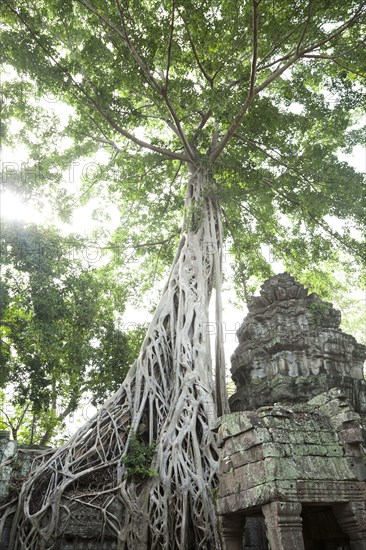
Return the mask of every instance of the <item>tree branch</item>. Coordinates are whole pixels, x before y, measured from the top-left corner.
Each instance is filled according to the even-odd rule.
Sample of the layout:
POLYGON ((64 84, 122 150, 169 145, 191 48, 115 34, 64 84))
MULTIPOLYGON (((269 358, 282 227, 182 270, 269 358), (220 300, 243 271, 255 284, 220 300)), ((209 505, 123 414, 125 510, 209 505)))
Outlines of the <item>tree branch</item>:
POLYGON ((346 30, 354 25, 362 16, 362 12, 366 5, 366 1, 364 0, 360 5, 353 16, 342 25, 339 27, 332 33, 316 43, 313 44, 302 49, 301 53, 302 57, 304 54, 314 50, 328 43, 340 35, 346 30))
MULTIPOLYGON (((175 173, 173 178, 170 183, 169 190, 169 194, 164 207, 162 214, 162 219, 165 216, 168 210, 171 200, 173 194, 172 192, 172 188, 175 182, 179 175, 180 171, 182 167, 182 163, 180 162, 178 167, 175 173)), ((172 240, 173 236, 171 236, 172 240)))
POLYGON ((132 43, 128 35, 126 22, 124 13, 124 9, 120 4, 119 0, 114 0, 118 10, 122 27, 122 30, 117 27, 112 21, 99 11, 86 0, 76 0, 95 15, 121 38, 149 84, 163 99, 173 119, 179 137, 188 156, 188 158, 181 158, 178 160, 192 161, 194 164, 195 156, 190 146, 183 130, 181 126, 180 121, 177 115, 166 90, 157 82, 146 62, 141 57, 132 43))
MULTIPOLYGON (((354 25, 359 18, 361 17, 363 8, 366 4, 365 0, 359 7, 353 16, 347 21, 339 27, 332 33, 323 39, 309 46, 305 46, 302 50, 287 55, 287 62, 273 71, 260 85, 255 87, 252 92, 248 94, 247 98, 242 107, 241 110, 235 118, 232 124, 225 135, 210 155, 209 159, 212 163, 218 157, 234 134, 239 126, 244 115, 253 101, 256 95, 266 88, 276 79, 297 61, 308 53, 319 48, 324 45, 332 41, 346 30, 354 25)), ((253 48, 253 59, 255 54, 255 48, 253 48)), ((253 63, 252 65, 252 75, 253 73, 253 63)))
POLYGON ((213 86, 214 78, 212 77, 208 74, 199 58, 197 51, 190 32, 188 24, 182 15, 180 14, 181 17, 184 23, 193 54, 199 68, 201 72, 204 77, 209 83, 212 89, 213 86))
POLYGON ((306 182, 315 192, 319 192, 314 186, 312 182, 300 172, 287 163, 283 160, 282 160, 282 155, 276 151, 273 151, 281 157, 281 158, 277 158, 258 143, 254 140, 250 140, 240 135, 236 134, 232 136, 251 145, 263 153, 269 158, 273 160, 278 164, 286 168, 286 171, 294 173, 296 175, 306 182))
POLYGON ((342 237, 339 233, 332 230, 326 222, 320 219, 313 215, 311 211, 303 204, 299 201, 292 198, 287 194, 275 188, 275 182, 267 178, 263 178, 264 183, 270 187, 273 191, 283 198, 284 198, 297 207, 314 222, 333 238, 336 241, 342 245, 346 250, 350 249, 354 255, 359 257, 363 260, 365 259, 363 255, 359 253, 358 249, 353 249, 348 243, 348 245, 344 243, 342 237))
MULTIPOLYGON (((38 45, 45 53, 50 60, 61 69, 64 73, 68 75, 69 81, 73 84, 74 88, 80 91, 87 101, 87 105, 95 110, 119 133, 126 138, 142 148, 148 149, 167 157, 177 160, 181 160, 186 162, 190 161, 190 158, 172 151, 166 148, 156 146, 148 142, 146 142, 138 138, 123 128, 111 117, 101 107, 86 91, 82 85, 76 82, 66 67, 63 66, 45 47, 39 39, 35 31, 31 28, 29 26, 22 16, 16 10, 9 6, 10 11, 19 19, 31 34, 38 45)), ((84 3, 84 0, 76 0, 79 2, 84 3)))
POLYGON ((84 134, 85 136, 104 144, 111 146, 115 152, 117 154, 121 152, 121 150, 118 146, 114 141, 107 138, 98 137, 87 135, 89 134, 84 134))
POLYGON ((343 69, 347 71, 352 74, 354 74, 363 78, 365 78, 365 73, 362 73, 349 68, 350 67, 345 66, 340 63, 334 58, 332 58, 331 61, 343 69))
POLYGON ((312 14, 311 7, 311 0, 309 0, 308 9, 308 15, 304 25, 302 33, 296 49, 296 52, 299 53, 301 45, 303 41, 309 25, 311 18, 312 14))
POLYGON ((11 349, 11 345, 9 343, 2 339, 0 339, 0 342, 1 346, 5 345, 9 350, 11 349))
POLYGON ((253 95, 255 85, 256 73, 257 62, 258 56, 258 6, 261 0, 252 0, 253 8, 252 24, 253 28, 253 50, 251 70, 249 96, 253 95))
POLYGON ((166 244, 177 237, 180 233, 176 232, 171 235, 165 239, 164 239, 157 241, 149 241, 144 243, 133 245, 127 245, 126 249, 131 248, 135 249, 151 247, 160 246, 166 244))
POLYGON ((210 109, 205 113, 200 112, 201 120, 195 131, 193 138, 193 142, 194 144, 196 140, 200 131, 204 128, 207 122, 208 121, 212 114, 212 110, 210 109))
MULTIPOLYGON (((17 437, 17 430, 15 426, 11 420, 9 416, 4 409, 0 408, 0 413, 2 413, 5 417, 7 421, 7 424, 11 430, 14 441, 17 437)), ((5 421, 4 423, 3 421, 2 423, 6 425, 5 421)))
POLYGON ((25 415, 30 407, 30 403, 27 403, 26 407, 24 408, 20 417, 17 423, 15 428, 16 432, 17 433, 22 423, 25 416, 25 415))
POLYGON ((158 153, 162 155, 176 160, 180 160, 188 162, 190 160, 187 156, 177 153, 165 148, 153 145, 138 138, 120 126, 94 99, 87 96, 89 101, 91 102, 90 106, 94 106, 95 110, 120 134, 141 147, 151 150, 158 153))
MULTIPOLYGON (((287 54, 261 67, 260 66, 260 71, 287 60, 291 58, 296 54, 300 57, 305 57, 305 53, 312 51, 331 41, 339 35, 343 33, 346 29, 354 25, 357 21, 362 15, 362 11, 366 3, 364 0, 360 5, 353 16, 342 25, 335 30, 334 32, 327 36, 323 39, 309 46, 307 46, 301 50, 298 47, 287 54)), ((303 34, 300 40, 301 44, 303 42, 308 26, 306 22, 303 34)), ((267 53, 266 59, 269 55, 267 53)), ((309 15, 307 20, 308 22, 309 15)), ((290 35, 294 33, 290 33, 290 35)))
POLYGON ((289 54, 288 54, 282 58, 278 60, 271 62, 266 65, 261 66, 263 62, 267 59, 287 40, 301 27, 301 24, 299 24, 281 40, 275 43, 271 50, 262 58, 257 67, 257 71, 266 69, 284 59, 289 59, 287 58, 291 55, 289 54))
MULTIPOLYGON (((65 409, 57 416, 57 422, 60 423, 70 414, 75 410, 75 406, 74 395, 73 397, 69 402, 65 409)), ((54 428, 49 426, 50 427, 47 427, 45 432, 41 438, 38 444, 42 446, 47 444, 52 436, 54 428)), ((85 388, 81 388, 78 393, 81 394, 84 390, 85 392, 85 388)))
POLYGON ((169 74, 171 63, 172 46, 174 29, 175 9, 175 1, 173 0, 172 5, 172 11, 169 36, 168 47, 167 64, 165 80, 165 91, 167 92, 168 88, 169 78, 169 74))
POLYGON ((241 110, 235 118, 232 124, 223 138, 214 148, 209 155, 209 161, 214 162, 223 150, 239 126, 245 113, 246 113, 252 102, 257 92, 255 90, 256 67, 258 55, 258 7, 261 0, 253 0, 253 16, 252 20, 253 24, 253 48, 251 70, 249 92, 241 110))
POLYGON ((14 330, 18 330, 18 326, 17 328, 16 324, 6 321, 0 320, 0 326, 3 326, 11 328, 14 330))

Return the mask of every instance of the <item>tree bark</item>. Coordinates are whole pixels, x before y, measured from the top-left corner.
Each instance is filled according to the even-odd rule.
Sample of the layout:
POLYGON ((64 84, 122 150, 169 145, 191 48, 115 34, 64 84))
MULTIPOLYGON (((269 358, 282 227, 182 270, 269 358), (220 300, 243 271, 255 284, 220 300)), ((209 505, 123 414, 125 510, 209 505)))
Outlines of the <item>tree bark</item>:
MULTIPOLYGON (((219 549, 213 494, 216 483, 218 457, 211 429, 216 413, 208 331, 208 305, 215 279, 218 293, 222 276, 221 259, 222 230, 219 204, 213 193, 214 187, 212 177, 207 169, 193 169, 187 187, 185 213, 185 227, 169 278, 143 344, 140 355, 118 392, 107 401, 99 413, 76 433, 66 445, 55 452, 51 459, 32 473, 20 496, 17 517, 13 527, 10 550, 33 550, 42 546, 51 550, 67 523, 69 517, 78 506, 97 507, 103 511, 105 531, 114 533, 119 542, 119 549, 186 550, 190 548, 212 550, 219 549), (131 438, 135 435, 157 446, 151 466, 158 474, 143 479, 129 474, 124 457, 128 457, 131 438)), ((220 408, 225 407, 225 393, 221 387, 216 394, 220 396, 220 408)), ((215 373, 222 385, 222 375, 215 373)))

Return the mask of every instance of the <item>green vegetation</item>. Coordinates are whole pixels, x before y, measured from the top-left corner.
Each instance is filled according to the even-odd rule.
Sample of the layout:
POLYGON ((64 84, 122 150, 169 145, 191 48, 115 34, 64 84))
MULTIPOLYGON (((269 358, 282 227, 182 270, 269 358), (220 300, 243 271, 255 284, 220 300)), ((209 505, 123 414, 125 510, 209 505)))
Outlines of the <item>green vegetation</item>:
POLYGON ((78 408, 84 393, 89 392, 92 402, 97 405, 118 388, 138 353, 144 333, 144 327, 135 325, 134 330, 124 331, 118 328, 116 314, 124 311, 124 291, 109 274, 106 268, 86 264, 82 254, 89 244, 78 236, 61 237, 55 229, 4 221, 2 225, 1 241, 3 253, 0 303, 1 317, 0 326, 1 344, 0 367, 0 415, 3 426, 11 429, 13 438, 25 443, 47 444, 53 436, 65 430, 65 419, 78 408))
POLYGON ((153 458, 156 450, 156 442, 149 445, 145 442, 133 431, 131 431, 129 444, 127 454, 122 458, 122 462, 127 466, 127 473, 129 476, 148 477, 154 477, 158 475, 158 472, 150 467, 153 458))

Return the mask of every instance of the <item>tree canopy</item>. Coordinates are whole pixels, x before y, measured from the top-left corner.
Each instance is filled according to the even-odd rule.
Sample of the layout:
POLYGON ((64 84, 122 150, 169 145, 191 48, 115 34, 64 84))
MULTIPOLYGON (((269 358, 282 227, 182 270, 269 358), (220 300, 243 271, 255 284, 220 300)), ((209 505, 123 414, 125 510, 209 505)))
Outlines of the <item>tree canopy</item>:
MULTIPOLYGON (((118 538, 121 548, 217 549, 219 545, 214 505, 218 452, 210 429, 216 416, 228 412, 222 348, 221 298, 223 241, 232 253, 238 288, 247 296, 252 292, 253 275, 266 276, 271 269, 263 254, 263 244, 271 248, 272 254, 305 283, 312 279, 311 288, 325 294, 338 265, 343 261, 348 276, 361 274, 364 257, 364 177, 338 156, 364 142, 364 130, 358 124, 365 105, 363 32, 366 2, 314 0, 275 3, 270 0, 234 1, 118 0, 108 3, 96 0, 38 2, 5 0, 1 60, 22 76, 6 86, 4 139, 10 139, 6 122, 13 117, 25 120, 27 128, 35 110, 28 97, 14 101, 14 92, 36 81, 40 95, 57 94, 73 109, 61 132, 71 140, 60 150, 47 151, 47 139, 38 140, 39 147, 32 147, 32 165, 42 166, 42 179, 52 177, 52 163, 64 168, 103 149, 110 154, 91 181, 84 181, 84 193, 99 193, 107 187, 120 208, 122 222, 114 238, 124 249, 130 246, 142 254, 140 268, 148 267, 148 278, 173 263, 138 358, 121 386, 96 416, 32 476, 21 492, 12 548, 30 550, 38 545, 54 548, 76 506, 95 506, 95 471, 105 490, 97 499, 106 532, 118 538), (214 286, 216 291, 216 315, 215 390, 211 369, 210 348, 203 334, 208 320, 208 305, 214 286), (128 474, 136 444, 149 445, 145 476, 128 474)), ((120 274, 143 288, 129 269, 120 274)), ((38 137, 27 133, 31 145, 38 137)))
MULTIPOLYGON (((36 8, 26 2, 5 2, 6 23, 3 34, 3 61, 15 67, 24 80, 13 85, 22 99, 3 109, 32 123, 27 101, 33 90, 24 77, 36 80, 39 97, 60 97, 75 109, 62 133, 72 138, 72 146, 48 163, 66 168, 73 160, 83 158, 102 147, 110 152, 110 163, 96 176, 106 184, 131 217, 129 227, 119 232, 119 239, 127 243, 160 242, 165 263, 171 262, 179 233, 187 163, 207 166, 215 172, 216 187, 213 191, 221 200, 228 245, 236 259, 241 278, 270 273, 259 247, 263 242, 272 247, 273 255, 298 272, 322 259, 337 256, 339 246, 345 246, 355 259, 363 255, 364 246, 356 236, 362 235, 364 202, 363 177, 338 157, 339 151, 351 151, 354 146, 364 142, 364 132, 356 123, 364 108, 363 2, 290 2, 279 5, 265 0, 258 2, 193 3, 115 2, 38 2, 36 8), (343 230, 335 229, 328 216, 348 221, 343 230)), ((47 177, 47 153, 38 143, 36 160, 47 177)), ((98 192, 100 182, 87 182, 98 192)), ((6 115, 3 128, 6 136, 6 115)))

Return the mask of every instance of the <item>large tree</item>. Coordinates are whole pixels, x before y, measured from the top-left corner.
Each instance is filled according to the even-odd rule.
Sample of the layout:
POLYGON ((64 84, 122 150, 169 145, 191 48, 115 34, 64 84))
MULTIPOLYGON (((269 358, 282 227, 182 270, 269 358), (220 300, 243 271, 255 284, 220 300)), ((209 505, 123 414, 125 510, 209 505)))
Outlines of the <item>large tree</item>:
POLYGON ((220 329, 223 238, 228 237, 237 260, 238 272, 245 280, 263 264, 257 250, 261 241, 272 245, 275 254, 296 265, 313 264, 319 258, 335 258, 331 242, 348 249, 359 262, 363 252, 358 231, 364 226, 362 176, 337 158, 337 151, 360 142, 361 131, 351 128, 363 98, 360 91, 364 2, 312 0, 276 3, 265 0, 212 2, 89 0, 36 2, 5 0, 6 30, 3 40, 5 60, 37 81, 41 92, 62 93, 63 100, 73 105, 76 114, 68 130, 77 139, 78 147, 102 142, 116 152, 121 191, 127 201, 137 192, 141 205, 141 225, 149 220, 145 202, 162 214, 161 233, 167 243, 174 240, 164 233, 171 205, 181 206, 183 217, 181 235, 172 268, 138 358, 122 386, 95 417, 33 474, 22 490, 12 536, 12 549, 53 548, 75 506, 85 505, 102 509, 106 532, 114 532, 120 548, 215 549, 219 548, 214 503, 218 455, 210 429, 215 418, 228 410, 220 329), (215 392, 207 334, 208 306, 213 286, 216 290, 217 326, 215 392), (342 234, 329 223, 329 215, 348 221, 342 234), (147 463, 137 471, 131 465, 139 447, 147 463), (104 487, 98 492, 95 475, 104 487))

